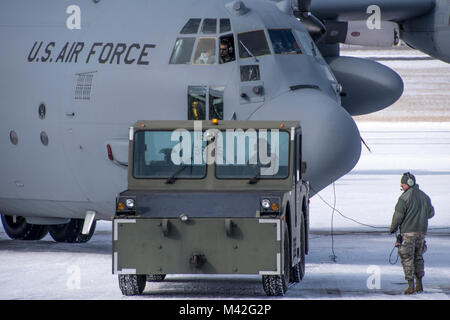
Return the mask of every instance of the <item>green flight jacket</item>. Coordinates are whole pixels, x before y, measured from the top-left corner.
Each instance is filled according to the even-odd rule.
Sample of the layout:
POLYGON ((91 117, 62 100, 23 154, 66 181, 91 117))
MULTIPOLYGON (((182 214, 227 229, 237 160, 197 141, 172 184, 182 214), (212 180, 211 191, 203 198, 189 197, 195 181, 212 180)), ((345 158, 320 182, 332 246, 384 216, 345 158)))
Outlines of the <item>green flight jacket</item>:
POLYGON ((390 230, 392 234, 394 232, 400 227, 400 233, 417 232, 427 232, 428 226, 428 220, 434 216, 434 208, 431 203, 430 199, 424 192, 420 190, 418 185, 409 188, 400 196, 396 205, 390 230))

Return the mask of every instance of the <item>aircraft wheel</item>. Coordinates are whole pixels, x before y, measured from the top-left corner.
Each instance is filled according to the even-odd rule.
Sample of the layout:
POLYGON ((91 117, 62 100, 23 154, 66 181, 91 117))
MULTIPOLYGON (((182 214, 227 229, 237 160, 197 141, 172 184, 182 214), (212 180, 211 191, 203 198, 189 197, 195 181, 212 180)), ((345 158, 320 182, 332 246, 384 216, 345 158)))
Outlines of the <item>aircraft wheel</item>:
POLYGON ((139 295, 143 293, 146 284, 147 276, 145 275, 119 275, 118 277, 120 289, 123 295, 130 296, 139 295))
POLYGON ((146 280, 148 282, 160 282, 164 281, 164 280, 166 276, 165 274, 148 274, 146 280))
POLYGON ((2 224, 6 233, 11 239, 22 240, 40 240, 46 236, 48 232, 48 228, 46 225, 42 225, 28 224, 24 217, 18 217, 14 220, 12 216, 5 215, 1 215, 2 224))
POLYGON ((290 264, 291 258, 290 260, 289 238, 289 234, 287 231, 287 227, 285 222, 284 224, 284 229, 286 232, 284 238, 284 274, 280 275, 263 275, 262 278, 263 287, 265 292, 268 296, 283 296, 286 292, 288 288, 290 278, 291 270, 290 264))
POLYGON ((85 243, 89 241, 94 233, 95 231, 96 223, 95 219, 92 225, 89 234, 86 235, 82 234, 82 230, 84 222, 84 219, 71 219, 69 223, 66 224, 54 225, 49 226, 49 231, 51 236, 56 242, 75 243, 85 243))

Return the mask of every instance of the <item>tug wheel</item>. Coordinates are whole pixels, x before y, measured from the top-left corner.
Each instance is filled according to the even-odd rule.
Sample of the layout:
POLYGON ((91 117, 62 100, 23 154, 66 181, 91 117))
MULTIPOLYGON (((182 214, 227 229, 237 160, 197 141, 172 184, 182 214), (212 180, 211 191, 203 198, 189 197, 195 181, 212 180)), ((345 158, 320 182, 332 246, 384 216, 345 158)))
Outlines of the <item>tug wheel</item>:
POLYGON ((291 261, 290 257, 289 240, 289 234, 285 221, 283 224, 283 229, 285 230, 284 237, 284 271, 282 275, 263 275, 262 280, 263 286, 265 293, 269 296, 283 296, 286 292, 288 288, 290 277, 291 272, 290 261, 291 261))
POLYGON ((120 289, 123 295, 129 296, 140 295, 143 293, 146 283, 146 275, 138 275, 129 274, 125 275, 120 275, 118 276, 119 284, 120 289))

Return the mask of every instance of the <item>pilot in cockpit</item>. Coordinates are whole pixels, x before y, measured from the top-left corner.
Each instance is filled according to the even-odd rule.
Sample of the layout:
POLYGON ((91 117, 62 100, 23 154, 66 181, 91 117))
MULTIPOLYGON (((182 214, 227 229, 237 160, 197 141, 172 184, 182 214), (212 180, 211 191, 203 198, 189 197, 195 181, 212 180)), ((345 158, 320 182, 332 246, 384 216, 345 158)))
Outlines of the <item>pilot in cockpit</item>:
POLYGON ((215 56, 212 51, 213 50, 207 50, 209 51, 201 52, 200 56, 196 59, 195 63, 198 64, 215 64, 215 56))
POLYGON ((234 61, 235 59, 234 52, 233 48, 230 43, 227 39, 222 39, 220 43, 220 64, 222 64, 234 61))

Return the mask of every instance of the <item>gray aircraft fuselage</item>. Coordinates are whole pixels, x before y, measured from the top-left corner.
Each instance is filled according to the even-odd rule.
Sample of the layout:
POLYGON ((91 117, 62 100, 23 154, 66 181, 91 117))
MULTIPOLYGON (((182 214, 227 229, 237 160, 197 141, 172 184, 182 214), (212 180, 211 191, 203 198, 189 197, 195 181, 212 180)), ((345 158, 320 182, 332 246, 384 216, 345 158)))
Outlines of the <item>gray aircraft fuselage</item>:
POLYGON ((2 150, 0 160, 0 213, 28 217, 83 218, 88 210, 97 211, 97 218, 108 219, 114 214, 115 195, 126 188, 127 169, 116 162, 126 162, 129 127, 138 120, 185 120, 188 116, 188 96, 190 87, 204 87, 208 99, 213 89, 223 90, 223 120, 300 120, 303 130, 303 155, 308 167, 306 176, 314 194, 351 170, 359 159, 361 148, 359 132, 353 119, 341 105, 337 83, 324 60, 313 47, 313 55, 298 38, 310 39, 302 23, 278 9, 275 2, 256 0, 244 0, 247 12, 233 9, 229 1, 181 0, 168 2, 163 0, 107 1, 62 1, 54 0, 31 1, 5 0, 0 6, 0 71, 0 144, 2 150), (225 64, 197 65, 192 58, 186 64, 169 64, 177 37, 193 37, 198 44, 200 38, 214 38, 218 60, 219 38, 224 35, 233 35, 236 60, 225 64), (261 56, 241 58, 237 34, 262 29, 271 52, 261 56), (268 29, 293 29, 303 54, 276 54, 268 33, 268 29), (203 34, 201 30, 194 34, 180 34, 181 29, 191 18, 207 19, 230 19, 231 31, 203 34), (241 81, 241 66, 258 65, 261 79, 254 81, 241 81), (108 144, 117 161, 108 159, 108 144), (254 93, 255 86, 262 90, 254 93))

